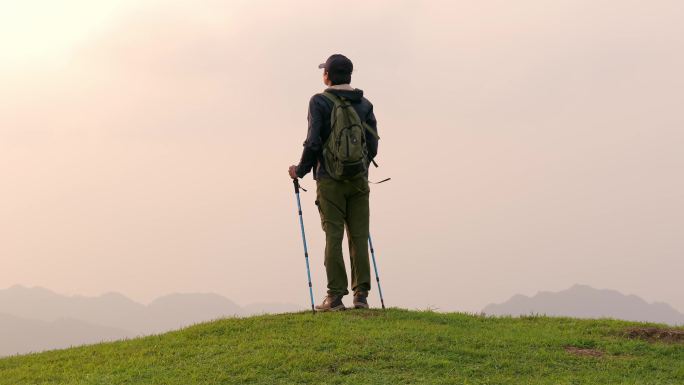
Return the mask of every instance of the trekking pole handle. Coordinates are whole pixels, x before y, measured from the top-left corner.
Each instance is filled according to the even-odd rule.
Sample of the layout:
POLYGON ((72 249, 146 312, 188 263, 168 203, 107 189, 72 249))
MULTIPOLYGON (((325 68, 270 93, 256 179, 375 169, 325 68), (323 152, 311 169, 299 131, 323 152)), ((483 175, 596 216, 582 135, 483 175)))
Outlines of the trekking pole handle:
POLYGON ((294 189, 296 194, 299 194, 299 191, 300 189, 304 191, 305 192, 307 192, 307 190, 303 187, 300 186, 298 178, 297 179, 293 179, 294 189))

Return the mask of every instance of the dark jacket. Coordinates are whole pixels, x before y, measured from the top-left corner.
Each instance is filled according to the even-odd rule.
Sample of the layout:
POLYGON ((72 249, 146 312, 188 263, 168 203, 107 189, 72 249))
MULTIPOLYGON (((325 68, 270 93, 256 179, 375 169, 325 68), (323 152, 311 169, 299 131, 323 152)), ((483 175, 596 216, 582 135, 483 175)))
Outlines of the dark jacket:
MULTIPOLYGON (((314 180, 329 176, 325 169, 322 153, 323 147, 331 132, 331 124, 330 119, 334 103, 320 93, 310 97, 308 113, 308 130, 307 137, 303 144, 304 147, 300 162, 296 170, 297 176, 301 178, 314 168, 314 180)), ((366 122, 377 132, 377 123, 373 111, 373 106, 370 101, 363 97, 363 91, 359 89, 349 90, 340 90, 328 88, 324 91, 330 92, 348 99, 358 114, 361 120, 366 122)), ((369 162, 376 156, 378 148, 378 141, 376 137, 367 131, 366 136, 369 162)))

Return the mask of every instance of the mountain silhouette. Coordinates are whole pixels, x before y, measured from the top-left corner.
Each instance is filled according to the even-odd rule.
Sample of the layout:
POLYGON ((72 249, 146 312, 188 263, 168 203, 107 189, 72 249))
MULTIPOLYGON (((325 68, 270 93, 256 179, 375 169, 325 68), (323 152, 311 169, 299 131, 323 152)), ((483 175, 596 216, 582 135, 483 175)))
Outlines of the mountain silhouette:
POLYGON ((575 285, 566 290, 558 292, 541 292, 531 297, 520 295, 515 295, 506 302, 499 304, 490 304, 481 311, 488 315, 518 315, 541 314, 552 316, 566 316, 580 318, 611 318, 634 321, 663 323, 673 325, 684 325, 684 315, 665 303, 657 302, 649 303, 635 295, 626 295, 614 290, 596 289, 586 285, 575 285))
POLYGON ((147 305, 140 304, 118 293, 108 293, 95 297, 61 295, 47 289, 39 287, 30 288, 18 285, 0 291, 0 356, 16 353, 58 348, 95 342, 164 332, 197 323, 224 317, 244 316, 266 313, 276 313, 303 310, 299 306, 288 304, 251 304, 243 307, 218 294, 210 293, 174 293, 157 298, 147 305))
POLYGON ((0 313, 0 357, 15 354, 21 354, 49 349, 66 348, 71 346, 116 340, 134 336, 133 332, 91 324, 82 321, 70 319, 60 319, 49 322, 27 319, 0 313))
POLYGON ((177 293, 164 296, 156 299, 149 304, 147 308, 148 313, 151 319, 155 321, 154 327, 163 330, 169 330, 178 328, 178 325, 189 325, 201 321, 205 321, 228 316, 239 316, 248 314, 240 306, 224 297, 216 294, 200 294, 196 293, 186 294, 179 294, 177 293))

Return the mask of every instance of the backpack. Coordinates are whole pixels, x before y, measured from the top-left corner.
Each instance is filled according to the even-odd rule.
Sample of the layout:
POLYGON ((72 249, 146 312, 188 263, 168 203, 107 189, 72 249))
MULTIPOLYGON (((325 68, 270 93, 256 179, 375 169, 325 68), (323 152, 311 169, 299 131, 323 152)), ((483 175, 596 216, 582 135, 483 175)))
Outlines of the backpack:
POLYGON ((365 122, 362 122, 349 100, 325 91, 322 95, 332 101, 334 105, 332 111, 330 120, 331 124, 331 132, 323 147, 323 154, 325 169, 332 178, 338 180, 348 180, 357 178, 364 175, 368 169, 369 163, 366 139, 366 130, 379 139, 378 135, 372 127, 365 122))

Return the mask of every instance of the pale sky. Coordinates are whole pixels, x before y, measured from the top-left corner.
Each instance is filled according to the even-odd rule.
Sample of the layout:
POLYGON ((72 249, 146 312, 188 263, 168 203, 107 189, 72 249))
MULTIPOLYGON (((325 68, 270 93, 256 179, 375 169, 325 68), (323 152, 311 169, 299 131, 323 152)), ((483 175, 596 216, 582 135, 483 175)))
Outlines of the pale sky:
MULTIPOLYGON (((650 301, 664 301, 683 311, 684 231, 684 110, 684 2, 672 0, 640 1, 380 1, 348 3, 317 1, 170 1, 0 0, 0 288, 16 284, 44 286, 60 293, 94 295, 115 290, 142 302, 170 292, 217 292, 239 303, 270 301, 309 304, 295 201, 286 166, 298 161, 306 131, 306 110, 310 96, 324 88, 317 65, 333 53, 344 53, 355 62, 352 85, 362 89, 374 105, 381 139, 375 180, 392 177, 392 181, 371 188, 371 224, 386 301, 391 306, 473 311, 516 294, 561 289, 580 283, 638 295, 650 301)), ((323 236, 314 200, 315 183, 307 176, 302 183, 311 190, 302 197, 317 302, 324 297, 323 236)))

